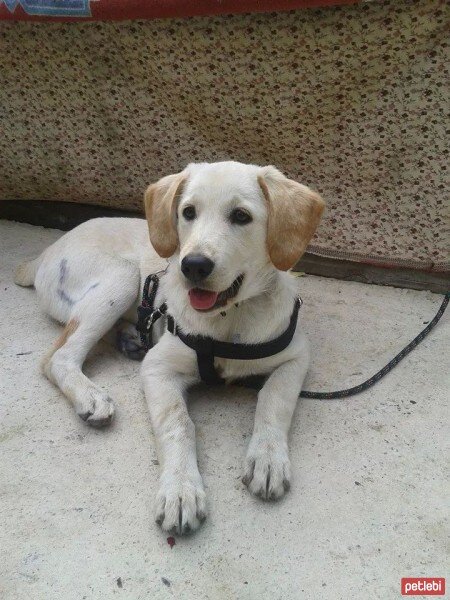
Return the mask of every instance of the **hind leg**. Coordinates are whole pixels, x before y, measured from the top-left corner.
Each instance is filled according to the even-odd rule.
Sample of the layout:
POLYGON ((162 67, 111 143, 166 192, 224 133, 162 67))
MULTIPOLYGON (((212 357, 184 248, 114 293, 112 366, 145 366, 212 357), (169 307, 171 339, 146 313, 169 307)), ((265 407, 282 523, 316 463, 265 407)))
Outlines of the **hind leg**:
POLYGON ((121 322, 116 329, 115 342, 117 347, 121 353, 131 360, 141 361, 145 357, 146 351, 143 345, 135 324, 127 322, 121 322))
POLYGON ((91 349, 113 326, 116 322, 130 307, 136 299, 139 291, 139 272, 132 264, 124 263, 119 266, 115 265, 110 274, 104 274, 99 284, 82 299, 73 306, 68 323, 49 354, 43 360, 42 367, 45 374, 65 395, 71 402, 79 416, 90 425, 100 427, 108 424, 114 415, 114 407, 109 395, 83 374, 82 367, 88 353, 91 349))

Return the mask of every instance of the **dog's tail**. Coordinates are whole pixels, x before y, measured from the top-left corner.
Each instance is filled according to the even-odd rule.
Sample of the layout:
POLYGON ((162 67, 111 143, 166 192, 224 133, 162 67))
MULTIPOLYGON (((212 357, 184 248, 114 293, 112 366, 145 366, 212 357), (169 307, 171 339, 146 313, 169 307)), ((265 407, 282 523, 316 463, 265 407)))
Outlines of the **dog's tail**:
POLYGON ((38 268, 42 261, 42 255, 33 260, 29 261, 23 263, 18 266, 15 272, 14 278, 14 282, 18 285, 25 287, 29 287, 34 285, 36 275, 38 268))

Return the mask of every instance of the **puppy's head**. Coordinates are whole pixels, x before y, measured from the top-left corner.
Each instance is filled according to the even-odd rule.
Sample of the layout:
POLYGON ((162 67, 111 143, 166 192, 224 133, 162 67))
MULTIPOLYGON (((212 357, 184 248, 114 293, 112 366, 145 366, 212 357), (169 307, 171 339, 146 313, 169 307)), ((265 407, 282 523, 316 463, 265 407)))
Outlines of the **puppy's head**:
POLYGON ((320 220, 324 205, 321 197, 307 187, 287 178, 273 166, 261 167, 231 162, 191 164, 181 173, 168 176, 149 186, 145 195, 145 207, 151 242, 161 257, 173 257, 178 263, 178 275, 189 298, 191 306, 198 311, 212 313, 221 312, 228 303, 238 302, 261 293, 267 284, 268 275, 276 268, 285 271, 292 267, 304 252, 320 220))

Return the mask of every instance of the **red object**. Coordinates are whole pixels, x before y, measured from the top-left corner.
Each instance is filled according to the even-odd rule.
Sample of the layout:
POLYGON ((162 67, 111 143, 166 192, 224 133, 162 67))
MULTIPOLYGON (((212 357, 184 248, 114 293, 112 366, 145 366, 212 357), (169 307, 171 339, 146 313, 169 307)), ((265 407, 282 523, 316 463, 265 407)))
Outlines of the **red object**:
POLYGON ((198 310, 206 310, 212 308, 216 302, 218 297, 218 293, 197 288, 189 290, 189 297, 192 307, 198 310))
POLYGON ((56 0, 48 0, 41 3, 31 0, 7 0, 8 8, 3 0, 0 6, 0 20, 59 21, 123 20, 146 19, 244 13, 281 11, 308 8, 356 4, 362 0, 189 0, 85 0, 88 14, 81 16, 66 16, 63 9, 59 10, 56 5, 62 5, 56 0), (34 9, 35 5, 40 5, 39 11, 34 9))
POLYGON ((429 595, 436 596, 445 595, 445 578, 439 577, 420 577, 416 578, 401 578, 401 594, 408 596, 422 596, 429 595))
POLYGON ((173 548, 173 547, 176 543, 175 538, 171 536, 167 538, 167 542, 171 549, 173 548))

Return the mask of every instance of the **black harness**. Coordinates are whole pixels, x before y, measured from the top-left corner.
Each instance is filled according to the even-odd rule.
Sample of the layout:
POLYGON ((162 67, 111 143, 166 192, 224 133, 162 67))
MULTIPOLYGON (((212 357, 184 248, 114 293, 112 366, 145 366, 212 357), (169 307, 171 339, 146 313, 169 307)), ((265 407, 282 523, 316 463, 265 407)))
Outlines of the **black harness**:
MULTIPOLYGON (((142 343, 147 351, 152 347, 151 331, 154 323, 166 313, 168 330, 196 352, 199 371, 202 381, 208 384, 221 384, 225 381, 219 376, 214 366, 214 357, 247 360, 265 358, 280 352, 288 346, 293 337, 296 328, 298 312, 302 304, 301 298, 296 299, 288 327, 280 336, 268 342, 259 344, 243 344, 217 341, 209 337, 188 335, 179 330, 171 316, 167 314, 167 306, 164 302, 159 308, 154 309, 154 303, 159 283, 158 274, 152 274, 145 280, 142 303, 138 308, 138 320, 137 329, 140 333, 142 343)), ((319 399, 334 399, 347 397, 361 392, 371 387, 387 374, 417 346, 435 327, 444 313, 450 300, 450 292, 446 292, 441 305, 435 316, 419 334, 381 369, 364 382, 350 388, 327 392, 301 391, 300 397, 319 399)), ((254 376, 239 381, 240 384, 259 389, 264 381, 264 377, 254 376)))
POLYGON ((224 384, 224 380, 217 373, 214 363, 215 358, 222 358, 240 360, 255 360, 270 357, 284 350, 290 343, 296 330, 298 313, 302 303, 300 298, 296 298, 288 326, 284 332, 276 338, 267 342, 255 344, 246 344, 230 342, 222 342, 206 336, 186 334, 175 324, 173 317, 167 313, 167 307, 166 303, 155 309, 154 304, 159 284, 158 274, 153 274, 147 277, 144 285, 142 303, 138 308, 138 318, 137 329, 140 334, 142 343, 147 351, 153 346, 152 339, 152 328, 155 322, 164 314, 167 318, 167 328, 172 334, 177 336, 182 342, 196 352, 199 372, 201 380, 208 385, 224 384))

